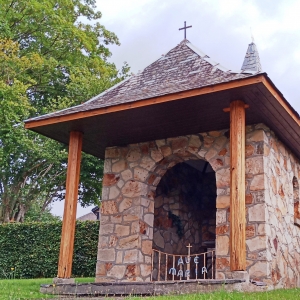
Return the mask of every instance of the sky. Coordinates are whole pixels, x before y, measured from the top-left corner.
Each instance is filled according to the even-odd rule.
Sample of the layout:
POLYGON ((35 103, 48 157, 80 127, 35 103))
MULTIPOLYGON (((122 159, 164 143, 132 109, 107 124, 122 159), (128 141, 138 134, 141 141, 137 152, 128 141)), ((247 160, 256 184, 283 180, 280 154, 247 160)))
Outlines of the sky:
MULTIPOLYGON (((258 49, 263 71, 267 73, 270 78, 291 105, 300 113, 300 0, 294 0, 97 0, 97 7, 102 13, 101 24, 118 36, 121 46, 109 45, 112 54, 110 61, 115 63, 119 69, 126 60, 134 74, 143 69, 182 41, 184 37, 183 32, 177 29, 183 27, 184 21, 193 26, 187 32, 187 39, 218 63, 232 70, 240 70, 247 48, 253 37, 258 49)), ((63 209, 63 202, 54 204, 52 212, 57 215, 62 215, 63 209)), ((79 205, 77 216, 90 212, 91 208, 82 209, 79 205)))

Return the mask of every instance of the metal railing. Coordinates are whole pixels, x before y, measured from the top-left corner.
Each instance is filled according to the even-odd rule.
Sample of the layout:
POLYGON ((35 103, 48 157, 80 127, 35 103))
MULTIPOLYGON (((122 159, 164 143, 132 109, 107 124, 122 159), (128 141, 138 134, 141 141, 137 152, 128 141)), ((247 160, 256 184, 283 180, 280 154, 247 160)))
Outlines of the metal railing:
POLYGON ((151 281, 175 281, 186 280, 209 279, 214 279, 215 263, 215 250, 212 250, 205 252, 197 254, 190 254, 190 246, 188 246, 188 255, 179 255, 169 254, 158 250, 152 249, 152 268, 151 281))

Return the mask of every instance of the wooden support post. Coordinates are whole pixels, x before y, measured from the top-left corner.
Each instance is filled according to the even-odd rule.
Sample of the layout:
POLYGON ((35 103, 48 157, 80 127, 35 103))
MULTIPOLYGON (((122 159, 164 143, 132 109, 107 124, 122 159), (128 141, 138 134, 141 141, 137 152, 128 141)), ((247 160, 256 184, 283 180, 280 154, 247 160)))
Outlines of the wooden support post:
POLYGON ((61 240, 59 260, 58 267, 58 278, 62 278, 66 279, 71 277, 73 256, 74 243, 76 216, 78 194, 78 190, 80 171, 81 154, 82 144, 82 132, 71 131, 70 134, 69 144, 68 165, 67 169, 66 190, 64 210, 61 240))
POLYGON ((230 265, 231 271, 242 271, 246 270, 246 255, 245 216, 245 105, 243 101, 237 100, 230 103, 230 150, 231 164, 230 175, 231 179, 230 190, 230 265))

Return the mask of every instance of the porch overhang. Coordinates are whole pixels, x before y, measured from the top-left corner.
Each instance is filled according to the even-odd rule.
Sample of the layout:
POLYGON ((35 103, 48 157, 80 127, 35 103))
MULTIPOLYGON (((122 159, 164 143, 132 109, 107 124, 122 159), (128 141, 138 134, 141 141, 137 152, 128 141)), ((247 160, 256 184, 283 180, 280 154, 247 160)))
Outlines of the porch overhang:
POLYGON ((83 151, 103 159, 106 147, 125 145, 183 135, 229 128, 230 122, 228 114, 224 113, 223 109, 229 106, 232 100, 241 100, 250 106, 246 113, 246 124, 263 123, 270 127, 285 144, 300 158, 300 119, 296 111, 292 108, 265 73, 258 75, 223 83, 142 100, 82 112, 78 112, 61 116, 51 117, 51 113, 43 119, 32 119, 25 121, 25 128, 29 129, 68 145, 70 131, 78 131, 83 133, 83 151))

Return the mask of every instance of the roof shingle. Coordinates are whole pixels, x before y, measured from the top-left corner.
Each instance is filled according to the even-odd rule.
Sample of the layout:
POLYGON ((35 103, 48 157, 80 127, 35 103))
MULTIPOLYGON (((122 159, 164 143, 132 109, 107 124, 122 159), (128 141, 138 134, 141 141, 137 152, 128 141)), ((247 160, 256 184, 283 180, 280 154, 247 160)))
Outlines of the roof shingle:
POLYGON ((80 105, 31 119, 26 121, 39 120, 92 110, 146 99, 207 86, 252 76, 259 71, 248 69, 238 72, 234 72, 226 68, 215 62, 208 56, 189 42, 188 40, 183 40, 181 43, 137 74, 116 85, 86 102, 80 105))

